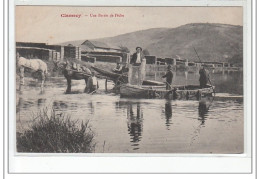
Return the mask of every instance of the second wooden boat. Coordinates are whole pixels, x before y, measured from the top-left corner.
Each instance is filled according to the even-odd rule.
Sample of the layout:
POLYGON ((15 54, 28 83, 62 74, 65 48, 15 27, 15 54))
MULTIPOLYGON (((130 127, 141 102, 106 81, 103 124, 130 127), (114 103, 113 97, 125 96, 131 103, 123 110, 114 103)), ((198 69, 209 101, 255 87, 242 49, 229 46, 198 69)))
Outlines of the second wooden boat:
MULTIPOLYGON (((121 74, 99 68, 95 67, 90 67, 100 74, 101 77, 111 80, 117 85, 119 85, 123 84, 128 83, 128 77, 127 73, 121 74)), ((143 83, 143 85, 154 86, 165 86, 165 83, 151 80, 144 80, 143 83)))
POLYGON ((211 96, 214 92, 214 86, 209 85, 204 88, 201 88, 197 85, 176 86, 175 86, 170 90, 166 90, 165 87, 155 86, 150 86, 144 85, 140 86, 128 84, 122 84, 120 88, 120 96, 122 97, 135 98, 148 98, 152 99, 156 98, 165 99, 163 98, 170 99, 199 99, 204 96, 211 96))

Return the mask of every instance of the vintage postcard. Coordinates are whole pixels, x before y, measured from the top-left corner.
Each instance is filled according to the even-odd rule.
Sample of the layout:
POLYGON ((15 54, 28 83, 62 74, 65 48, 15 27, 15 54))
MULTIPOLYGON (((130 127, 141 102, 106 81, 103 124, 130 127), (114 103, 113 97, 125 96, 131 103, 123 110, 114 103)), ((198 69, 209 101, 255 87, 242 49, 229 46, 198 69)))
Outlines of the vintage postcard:
POLYGON ((18 5, 14 7, 15 17, 15 45, 14 56, 16 61, 15 72, 15 92, 16 108, 13 132, 15 137, 14 146, 14 153, 19 156, 29 155, 60 154, 64 156, 74 154, 111 154, 109 155, 140 154, 160 155, 167 154, 186 154, 243 155, 248 152, 245 136, 246 132, 245 98, 248 88, 245 88, 245 77, 248 73, 245 68, 245 49, 244 44, 248 38, 245 34, 244 11, 243 6, 124 6, 117 7, 79 6, 34 6, 18 5))

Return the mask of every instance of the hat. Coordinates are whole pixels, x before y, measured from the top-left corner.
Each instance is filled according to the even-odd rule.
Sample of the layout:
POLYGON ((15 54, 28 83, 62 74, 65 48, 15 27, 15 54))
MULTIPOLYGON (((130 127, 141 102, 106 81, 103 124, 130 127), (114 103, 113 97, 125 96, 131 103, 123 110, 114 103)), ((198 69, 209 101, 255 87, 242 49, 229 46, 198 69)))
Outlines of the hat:
POLYGON ((142 52, 142 48, 141 47, 136 47, 136 50, 139 48, 141 49, 142 52))
POLYGON ((168 64, 167 69, 171 69, 172 67, 173 66, 169 65, 168 64))

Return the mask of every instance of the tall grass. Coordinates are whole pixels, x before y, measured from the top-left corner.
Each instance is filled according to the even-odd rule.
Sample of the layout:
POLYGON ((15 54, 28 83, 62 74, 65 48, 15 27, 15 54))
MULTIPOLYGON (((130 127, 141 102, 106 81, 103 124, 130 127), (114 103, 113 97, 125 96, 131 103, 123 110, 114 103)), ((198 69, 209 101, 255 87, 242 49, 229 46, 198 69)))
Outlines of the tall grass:
POLYGON ((88 122, 83 123, 79 124, 78 121, 72 121, 70 116, 63 114, 56 114, 54 110, 52 110, 50 115, 48 115, 48 109, 43 109, 45 110, 40 111, 30 127, 31 128, 21 133, 17 133, 17 152, 24 152, 47 153, 89 153, 94 152, 95 147, 94 138, 94 133, 91 129, 88 122))

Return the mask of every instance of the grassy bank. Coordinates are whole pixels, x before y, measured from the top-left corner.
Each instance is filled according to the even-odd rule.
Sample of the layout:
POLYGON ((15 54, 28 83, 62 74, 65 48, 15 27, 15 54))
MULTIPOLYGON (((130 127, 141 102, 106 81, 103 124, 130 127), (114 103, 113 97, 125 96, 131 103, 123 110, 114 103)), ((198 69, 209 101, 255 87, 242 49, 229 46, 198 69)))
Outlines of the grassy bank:
POLYGON ((46 153, 89 153, 94 152, 95 147, 94 138, 94 134, 90 127, 88 122, 80 124, 78 121, 72 121, 70 116, 63 114, 56 114, 53 109, 49 116, 46 108, 37 115, 29 129, 21 133, 17 133, 17 152, 23 152, 46 153))

